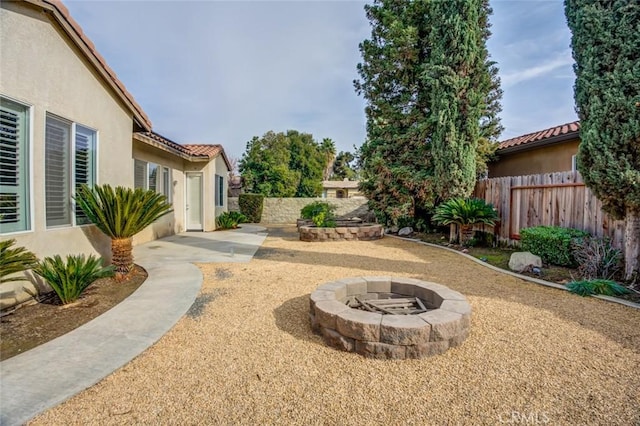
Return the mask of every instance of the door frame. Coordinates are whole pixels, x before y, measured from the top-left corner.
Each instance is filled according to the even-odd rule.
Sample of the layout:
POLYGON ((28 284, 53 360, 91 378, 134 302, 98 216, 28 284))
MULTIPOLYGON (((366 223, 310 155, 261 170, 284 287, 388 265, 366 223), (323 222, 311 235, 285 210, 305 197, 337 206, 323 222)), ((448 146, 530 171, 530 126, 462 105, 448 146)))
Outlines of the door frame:
POLYGON ((184 209, 185 213, 185 231, 203 231, 204 229, 204 172, 185 172, 185 195, 186 193, 184 209), (189 179, 193 176, 200 176, 201 187, 199 196, 200 198, 200 228, 198 229, 194 228, 190 226, 189 213, 187 206, 189 205, 190 200, 189 183, 189 179))

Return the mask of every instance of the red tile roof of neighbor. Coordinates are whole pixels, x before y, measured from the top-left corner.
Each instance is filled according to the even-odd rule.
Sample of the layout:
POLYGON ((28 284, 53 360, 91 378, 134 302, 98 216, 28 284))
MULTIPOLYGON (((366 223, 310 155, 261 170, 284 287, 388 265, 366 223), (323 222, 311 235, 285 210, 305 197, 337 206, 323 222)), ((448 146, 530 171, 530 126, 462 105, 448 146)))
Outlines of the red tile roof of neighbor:
POLYGON ((179 144, 155 132, 134 132, 134 138, 151 145, 157 143, 170 150, 176 151, 184 157, 191 160, 196 159, 207 160, 211 160, 221 155, 229 171, 232 170, 231 165, 222 145, 216 144, 179 144), (149 139, 154 142, 149 143, 149 139))
POLYGON ((572 139, 578 137, 580 128, 580 121, 575 121, 573 122, 564 124, 532 133, 520 136, 503 141, 499 143, 498 150, 504 150, 510 148, 518 147, 530 143, 547 141, 551 142, 554 139, 559 141, 572 139))
POLYGON ((80 50, 95 67, 125 104, 130 109, 139 125, 146 130, 151 130, 152 126, 151 121, 141 107, 127 90, 123 83, 118 79, 115 73, 109 66, 104 58, 98 52, 95 46, 84 32, 80 26, 71 16, 68 10, 60 0, 26 0, 30 3, 49 11, 80 50))

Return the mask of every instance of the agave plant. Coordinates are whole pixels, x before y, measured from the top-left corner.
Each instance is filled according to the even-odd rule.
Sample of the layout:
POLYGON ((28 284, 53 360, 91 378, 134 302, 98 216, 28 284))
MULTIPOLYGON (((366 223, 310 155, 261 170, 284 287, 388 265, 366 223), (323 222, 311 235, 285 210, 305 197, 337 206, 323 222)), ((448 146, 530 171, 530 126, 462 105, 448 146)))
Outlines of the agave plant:
POLYGON ((70 255, 66 257, 66 263, 58 254, 53 257, 47 257, 33 269, 34 273, 40 276, 49 283, 63 304, 67 304, 77 300, 80 296, 95 280, 105 277, 112 276, 114 272, 114 266, 102 267, 102 259, 98 259, 91 255, 87 258, 83 255, 70 255))
POLYGON ((476 198, 470 198, 466 199, 456 198, 447 201, 439 205, 435 210, 435 212, 431 220, 440 225, 446 225, 457 224, 459 233, 458 236, 461 244, 466 243, 473 235, 473 225, 478 224, 483 224, 493 226, 498 219, 497 213, 491 204, 487 204, 484 200, 476 198))
POLYGON ((108 184, 91 188, 83 184, 78 190, 75 198, 78 205, 89 219, 106 235, 111 238, 112 262, 115 268, 117 278, 121 280, 130 273, 133 266, 132 243, 133 236, 164 215, 172 211, 171 206, 167 201, 166 197, 151 190, 125 188, 119 186, 114 189, 108 184))
POLYGON ((16 242, 17 241, 14 239, 0 241, 0 284, 11 281, 23 281, 28 279, 23 276, 14 276, 14 274, 25 271, 32 268, 37 263, 37 259, 35 255, 23 247, 12 247, 16 242))

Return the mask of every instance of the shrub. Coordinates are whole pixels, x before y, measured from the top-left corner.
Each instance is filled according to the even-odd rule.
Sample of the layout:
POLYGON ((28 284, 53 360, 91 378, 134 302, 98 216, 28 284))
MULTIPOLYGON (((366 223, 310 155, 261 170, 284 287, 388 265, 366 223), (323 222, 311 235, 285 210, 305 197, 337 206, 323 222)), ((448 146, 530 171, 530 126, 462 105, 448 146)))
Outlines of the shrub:
POLYGON ((37 259, 35 255, 23 247, 12 247, 16 242, 17 241, 14 239, 0 241, 0 284, 11 281, 22 281, 27 279, 23 276, 11 276, 14 274, 25 271, 36 265, 37 259))
POLYGON ((583 296, 587 296, 596 294, 612 296, 617 296, 629 293, 629 290, 625 287, 611 280, 596 279, 594 280, 589 280, 575 281, 568 283, 566 287, 571 292, 583 296))
POLYGON ((617 273, 621 270, 622 254, 620 250, 612 247, 610 239, 606 238, 588 237, 574 239, 572 245, 573 255, 578 265, 579 272, 582 278, 588 279, 602 279, 609 280, 615 277, 617 273))
POLYGON ((576 262, 572 252, 572 241, 577 238, 582 238, 590 235, 586 232, 576 229, 551 226, 535 226, 537 227, 525 228, 520 231, 521 241, 521 248, 539 256, 545 263, 562 266, 576 266, 576 262))
POLYGON ((459 242, 463 244, 473 237, 472 226, 475 224, 484 224, 494 226, 498 219, 498 215, 492 204, 486 203, 484 199, 472 198, 465 199, 459 198, 455 198, 447 201, 436 207, 432 220, 439 225, 448 225, 455 224, 459 226, 459 242))
POLYGON ((302 208, 301 213, 301 217, 304 219, 310 219, 318 227, 336 227, 335 214, 336 206, 330 204, 324 201, 315 201, 302 208))
POLYGON ((59 255, 52 257, 47 257, 36 266, 34 267, 33 271, 49 283, 63 304, 67 304, 77 300, 84 291, 87 288, 97 279, 114 275, 115 269, 113 266, 103 267, 101 258, 98 259, 91 255, 88 258, 83 255, 68 255, 65 263, 59 255))
POLYGON ((239 205, 241 213, 246 217, 248 222, 254 223, 258 223, 260 222, 263 209, 264 196, 261 194, 252 194, 249 193, 245 194, 239 194, 239 205))
POLYGON ((233 211, 226 213, 234 220, 239 224, 244 223, 248 223, 248 220, 246 216, 240 212, 234 211, 233 211))

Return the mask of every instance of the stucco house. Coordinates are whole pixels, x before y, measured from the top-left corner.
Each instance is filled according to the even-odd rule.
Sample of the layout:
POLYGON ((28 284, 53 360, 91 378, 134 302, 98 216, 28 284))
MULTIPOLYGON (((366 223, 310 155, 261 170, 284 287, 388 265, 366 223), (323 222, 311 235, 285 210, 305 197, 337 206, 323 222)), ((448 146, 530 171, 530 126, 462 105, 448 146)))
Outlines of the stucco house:
POLYGON ((580 140, 580 121, 575 121, 506 140, 501 142, 496 152, 498 159, 489 163, 488 178, 538 174, 576 170, 576 157, 580 140))
POLYGON ((359 181, 352 181, 345 179, 341 181, 322 181, 323 190, 322 197, 325 198, 364 198, 364 195, 359 191, 358 187, 359 181))
POLYGON ((137 235, 134 244, 186 230, 214 231, 216 216, 227 210, 227 177, 231 166, 222 146, 205 144, 181 145, 153 132, 151 121, 67 11, 63 4, 56 0, 1 1, 0 11, 0 239, 13 238, 40 257, 61 254, 95 253, 110 258, 110 241, 85 219, 72 200, 76 187, 82 184, 108 184, 151 189, 166 195, 173 205, 173 212, 137 235))

